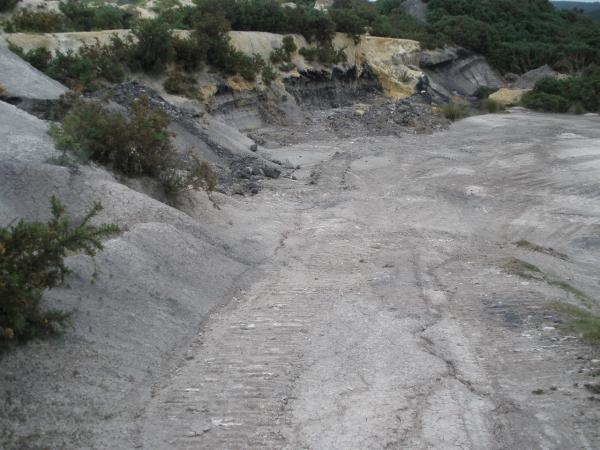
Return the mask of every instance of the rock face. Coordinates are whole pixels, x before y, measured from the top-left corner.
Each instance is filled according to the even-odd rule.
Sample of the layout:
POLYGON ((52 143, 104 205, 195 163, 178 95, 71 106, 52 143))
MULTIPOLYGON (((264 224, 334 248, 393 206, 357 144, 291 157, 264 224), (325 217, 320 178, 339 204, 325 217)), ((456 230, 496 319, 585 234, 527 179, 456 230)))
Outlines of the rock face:
POLYGON ((498 73, 490 67, 484 57, 474 54, 462 48, 450 48, 438 50, 425 51, 421 54, 420 67, 427 76, 420 88, 428 90, 436 101, 446 101, 455 96, 472 96, 478 88, 484 86, 497 89, 503 86, 504 82, 498 73))
POLYGON ((519 89, 533 89, 537 82, 544 78, 557 78, 562 75, 547 65, 545 65, 527 72, 519 77, 514 83, 512 83, 511 87, 519 89))
POLYGON ((48 133, 48 124, 41 120, 12 105, 0 101, 0 137, 0 159, 5 160, 42 161, 58 155, 54 147, 53 140, 48 133))
POLYGON ((20 108, 43 115, 43 113, 53 101, 59 99, 61 95, 67 92, 67 88, 39 71, 4 47, 0 47, 0 85, 5 91, 5 97, 10 103, 18 104, 20 108))

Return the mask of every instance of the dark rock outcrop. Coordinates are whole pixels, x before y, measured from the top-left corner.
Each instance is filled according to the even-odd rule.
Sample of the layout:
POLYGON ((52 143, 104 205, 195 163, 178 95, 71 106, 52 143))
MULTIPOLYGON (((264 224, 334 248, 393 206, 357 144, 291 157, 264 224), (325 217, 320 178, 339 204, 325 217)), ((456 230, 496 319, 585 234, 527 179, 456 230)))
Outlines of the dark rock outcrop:
POLYGON ((491 67, 483 56, 474 54, 463 48, 448 48, 422 52, 420 62, 420 67, 427 77, 421 85, 430 93, 435 101, 447 101, 454 96, 463 96, 468 97, 473 95, 479 87, 501 88, 504 83, 500 75, 491 67))

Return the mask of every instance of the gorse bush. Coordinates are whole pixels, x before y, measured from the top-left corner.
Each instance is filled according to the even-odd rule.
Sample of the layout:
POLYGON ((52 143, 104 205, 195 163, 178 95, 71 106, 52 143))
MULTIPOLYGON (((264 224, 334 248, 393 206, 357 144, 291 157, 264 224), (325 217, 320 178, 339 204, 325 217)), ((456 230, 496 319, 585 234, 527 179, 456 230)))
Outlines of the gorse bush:
POLYGON ((61 127, 53 127, 52 133, 59 149, 72 152, 82 161, 91 160, 111 168, 115 171, 129 177, 147 176, 160 180, 168 193, 182 191, 184 186, 194 189, 212 190, 214 186, 214 176, 207 165, 193 158, 192 164, 185 169, 181 168, 182 162, 171 142, 171 136, 168 130, 170 119, 165 113, 152 107, 147 97, 142 97, 133 103, 128 114, 108 111, 101 104, 94 102, 79 102, 64 118, 61 127))
POLYGON ((93 226, 90 222, 102 209, 101 203, 95 203, 89 210, 79 224, 74 225, 66 214, 65 207, 53 196, 51 202, 52 218, 48 223, 29 222, 21 220, 14 225, 0 228, 0 341, 12 339, 24 340, 55 331, 66 323, 69 314, 61 311, 41 309, 42 293, 47 289, 51 289, 61 284, 69 271, 64 262, 68 253, 82 253, 93 256, 103 248, 101 240, 106 237, 119 231, 116 225, 93 226))
POLYGON ((84 159, 88 159, 111 167, 116 171, 131 177, 144 175, 156 177, 169 165, 174 151, 170 143, 170 136, 167 130, 170 120, 166 114, 158 110, 153 110, 147 97, 143 97, 133 103, 129 116, 116 112, 106 111, 101 104, 94 102, 83 102, 77 105, 73 109, 64 119, 59 133, 58 144, 61 149, 66 147, 78 153, 84 159))

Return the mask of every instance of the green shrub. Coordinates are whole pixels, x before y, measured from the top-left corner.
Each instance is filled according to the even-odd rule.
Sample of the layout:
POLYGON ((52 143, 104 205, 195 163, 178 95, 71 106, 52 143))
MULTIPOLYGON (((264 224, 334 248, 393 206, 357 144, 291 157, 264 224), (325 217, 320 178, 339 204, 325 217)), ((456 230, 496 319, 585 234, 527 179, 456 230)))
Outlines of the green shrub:
POLYGON ((137 40, 133 53, 133 60, 130 62, 134 70, 138 64, 141 70, 152 73, 160 73, 164 71, 168 63, 172 62, 175 57, 175 52, 172 41, 172 32, 167 24, 159 20, 141 20, 133 30, 133 33, 137 40))
POLYGON ((40 306, 44 290, 53 288, 61 284, 69 271, 64 262, 66 254, 82 252, 92 257, 103 248, 101 239, 119 231, 117 225, 108 225, 94 226, 89 223, 102 209, 101 203, 95 203, 78 225, 73 225, 65 213, 65 207, 53 196, 51 201, 52 219, 47 223, 29 222, 21 220, 14 225, 0 228, 0 341, 12 339, 25 340, 54 331, 66 324, 69 314, 65 312, 54 310, 43 311, 40 306))
POLYGON ((465 46, 472 50, 481 52, 498 68, 504 72, 523 72, 546 64, 572 72, 578 71, 593 62, 600 62, 598 47, 600 32, 600 25, 584 15, 555 9, 550 1, 540 0, 504 0, 500 1, 464 0, 428 0, 427 28, 429 33, 465 46))
POLYGON ((64 53, 57 51, 55 55, 49 62, 46 71, 48 75, 72 88, 77 88, 86 91, 92 91, 97 89, 101 86, 103 81, 110 83, 119 83, 124 81, 126 73, 124 65, 119 62, 114 53, 111 47, 100 45, 97 41, 95 44, 82 46, 77 52, 70 50, 64 53))
POLYGON ((61 128, 54 128, 53 133, 57 148, 73 152, 82 160, 88 159, 110 167, 116 171, 130 177, 149 176, 161 181, 167 193, 176 193, 191 189, 204 189, 208 191, 214 189, 216 179, 207 164, 193 158, 187 169, 181 168, 181 160, 171 142, 171 136, 168 130, 170 119, 164 112, 152 108, 148 97, 142 97, 132 104, 128 116, 117 112, 106 111, 100 103, 82 102, 75 105, 63 120, 61 128))
POLYGON ((347 61, 347 57, 344 51, 346 49, 335 49, 332 43, 328 44, 323 44, 316 47, 307 48, 305 47, 301 48, 299 52, 307 61, 312 62, 316 61, 326 65, 343 63, 347 61))
POLYGON ((1 85, 0 86, 0 98, 2 98, 6 93, 6 92, 5 88, 1 85))
POLYGON ((10 22, 10 31, 25 32, 36 32, 43 33, 60 32, 66 30, 66 23, 65 18, 62 14, 54 12, 46 11, 20 10, 12 16, 12 20, 10 22))
POLYGON ((202 161, 191 155, 190 169, 186 171, 173 168, 168 169, 162 173, 160 178, 166 194, 171 197, 176 196, 190 190, 203 190, 209 193, 213 192, 217 184, 217 178, 206 161, 202 161))
POLYGON ((17 4, 20 0, 0 0, 0 12, 4 12, 12 10, 17 4))
POLYGON ((289 36, 284 36, 283 41, 282 39, 283 48, 286 54, 291 56, 298 49, 293 37, 288 35, 289 36))
POLYGON ((59 148, 69 147, 82 157, 111 167, 116 171, 131 177, 144 175, 156 177, 165 169, 174 153, 167 128, 170 121, 165 113, 152 109, 148 98, 144 97, 136 101, 132 106, 129 117, 117 112, 106 111, 101 104, 94 102, 83 102, 76 105, 63 121, 59 140, 57 144, 59 148))
POLYGON ((52 60, 52 55, 50 51, 44 48, 40 47, 35 49, 30 50, 24 55, 24 59, 37 69, 41 71, 46 71, 49 67, 52 60))
POLYGON ((266 65, 262 70, 261 74, 261 78, 264 84, 268 86, 270 86, 272 82, 276 79, 277 75, 275 71, 271 65, 266 65))
POLYGON ((270 55, 270 61, 274 64, 290 63, 293 53, 297 51, 297 47, 292 36, 285 36, 282 42, 282 46, 272 51, 270 55))
POLYGON ((443 107, 443 113, 446 118, 452 121, 456 121, 467 116, 466 108, 462 105, 457 104, 453 103, 449 103, 443 107))
POLYGON ((175 55, 175 62, 186 71, 192 71, 200 69, 207 58, 208 46, 208 42, 205 40, 192 38, 186 39, 174 36, 172 42, 175 55))
POLYGON ((200 98, 198 89, 197 88, 197 81, 195 78, 180 71, 176 70, 171 72, 166 80, 164 81, 163 86, 166 92, 170 94, 185 96, 191 98, 200 98))
POLYGON ((535 110, 546 112, 551 112, 564 113, 568 111, 569 107, 569 103, 566 99, 559 95, 550 94, 534 90, 529 92, 528 92, 523 96, 522 101, 523 106, 535 110))
POLYGON ((360 42, 360 35, 364 33, 364 30, 368 23, 365 19, 361 18, 356 12, 351 9, 337 8, 330 8, 329 14, 336 27, 336 31, 345 33, 352 37, 355 43, 360 42))
POLYGON ((101 5, 97 7, 92 7, 85 4, 79 0, 68 0, 65 2, 61 2, 59 6, 61 12, 66 16, 69 28, 78 31, 83 31, 130 28, 134 17, 133 13, 122 9, 113 5, 101 5))

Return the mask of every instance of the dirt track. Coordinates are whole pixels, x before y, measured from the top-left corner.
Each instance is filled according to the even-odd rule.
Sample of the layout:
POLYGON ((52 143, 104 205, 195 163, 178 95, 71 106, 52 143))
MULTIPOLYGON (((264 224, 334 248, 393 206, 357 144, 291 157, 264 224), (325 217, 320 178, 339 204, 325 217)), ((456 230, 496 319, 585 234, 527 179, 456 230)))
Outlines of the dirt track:
POLYGON ((464 449, 600 448, 600 402, 582 386, 592 380, 595 352, 558 332, 558 319, 547 303, 557 300, 578 304, 572 295, 543 281, 525 280, 500 269, 513 256, 537 265, 550 277, 566 281, 595 299, 599 299, 600 227, 600 118, 514 114, 473 117, 453 125, 450 130, 426 136, 346 139, 333 142, 316 141, 272 151, 273 157, 302 165, 296 180, 280 179, 252 200, 251 209, 278 211, 264 220, 280 228, 281 240, 277 252, 257 269, 249 286, 227 306, 212 315, 179 367, 157 387, 151 403, 139 417, 137 445, 144 448, 235 449, 260 448, 363 449, 421 448, 464 449), (567 260, 519 248, 514 243, 522 238, 569 255, 567 260))

